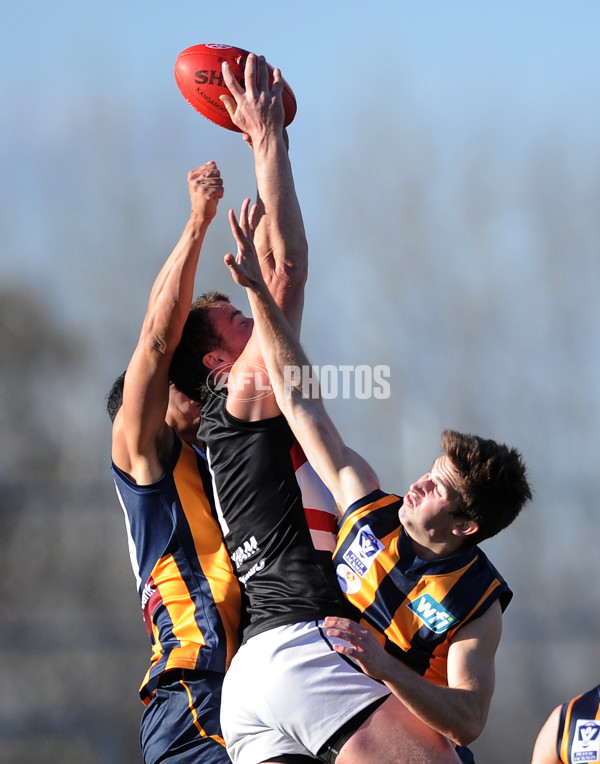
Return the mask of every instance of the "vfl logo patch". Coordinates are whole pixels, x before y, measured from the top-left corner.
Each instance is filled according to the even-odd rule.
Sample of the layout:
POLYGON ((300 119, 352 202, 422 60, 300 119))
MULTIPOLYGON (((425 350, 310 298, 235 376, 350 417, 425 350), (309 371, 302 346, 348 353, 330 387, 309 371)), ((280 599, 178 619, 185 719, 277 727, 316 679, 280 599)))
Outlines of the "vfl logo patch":
POLYGON ((385 547, 373 533, 369 526, 365 525, 360 530, 350 546, 343 555, 343 559, 351 569, 361 577, 364 577, 378 555, 385 547))
POLYGON ((456 622, 457 618, 448 611, 433 598, 428 594, 424 594, 413 602, 410 603, 406 606, 431 630, 437 634, 443 634, 456 622))
POLYGON ((600 722, 593 720, 577 720, 575 734, 571 752, 571 759, 574 764, 600 761, 600 722))

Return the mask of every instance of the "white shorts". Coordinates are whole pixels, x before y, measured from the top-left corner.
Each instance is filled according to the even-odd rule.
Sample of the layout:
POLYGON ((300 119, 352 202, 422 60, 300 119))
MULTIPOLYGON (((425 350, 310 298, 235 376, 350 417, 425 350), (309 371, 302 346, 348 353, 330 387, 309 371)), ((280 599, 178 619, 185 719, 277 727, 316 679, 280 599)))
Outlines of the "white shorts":
POLYGON ((383 685, 364 674, 356 664, 338 653, 331 646, 334 641, 326 635, 320 621, 276 627, 253 637, 238 650, 226 675, 222 690, 221 725, 228 752, 234 764, 259 764, 281 754, 315 755, 328 740, 348 721, 373 702, 390 694, 389 690, 383 685))

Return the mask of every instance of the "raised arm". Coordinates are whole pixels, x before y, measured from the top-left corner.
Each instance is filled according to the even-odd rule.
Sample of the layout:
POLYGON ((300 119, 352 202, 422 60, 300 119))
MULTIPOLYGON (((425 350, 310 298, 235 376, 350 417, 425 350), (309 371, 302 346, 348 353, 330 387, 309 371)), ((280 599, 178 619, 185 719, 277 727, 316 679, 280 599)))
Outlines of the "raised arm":
POLYGON ((208 227, 216 213, 218 201, 223 195, 223 185, 219 170, 213 161, 188 172, 188 185, 191 203, 190 216, 178 242, 160 271, 152 288, 138 343, 126 371, 123 393, 123 403, 113 425, 112 458, 115 463, 139 484, 153 483, 163 475, 164 461, 172 444, 172 433, 165 421, 169 400, 169 366, 180 339, 193 297, 194 280, 201 247, 208 227))
POLYGON ((284 111, 282 98, 283 80, 279 69, 274 69, 271 87, 265 58, 250 53, 247 58, 245 69, 245 89, 235 80, 226 61, 223 65, 224 82, 233 95, 221 97, 233 122, 241 130, 253 150, 257 190, 257 223, 254 238, 254 243, 265 281, 276 302, 299 335, 308 262, 308 249, 299 201, 297 197, 287 145, 287 135, 283 127, 284 111))
MULTIPOLYGON (((244 88, 235 80, 227 63, 223 64, 224 80, 232 96, 221 96, 234 124, 240 128, 253 150, 257 188, 255 245, 264 279, 277 304, 291 323, 295 332, 299 336, 307 271, 308 250, 301 212, 296 193, 283 125, 284 113, 282 98, 283 83, 279 69, 273 71, 273 81, 270 86, 267 66, 264 58, 249 54, 246 62, 244 88)), ((254 333, 229 375, 227 410, 236 417, 247 420, 261 420, 277 415, 279 411, 274 398, 254 395, 256 386, 264 387, 268 380, 262 371, 263 361, 261 348, 254 333), (248 379, 247 368, 254 368, 255 374, 248 379)))
POLYGON ((229 213, 232 230, 238 246, 237 255, 227 254, 224 259, 235 281, 246 288, 255 323, 254 334, 258 340, 276 400, 313 468, 330 491, 342 511, 355 501, 379 487, 377 476, 363 458, 347 447, 326 411, 319 395, 309 396, 295 380, 294 370, 308 367, 309 362, 294 331, 266 287, 252 241, 256 207, 251 210, 248 198, 243 204, 239 225, 233 210, 229 213))

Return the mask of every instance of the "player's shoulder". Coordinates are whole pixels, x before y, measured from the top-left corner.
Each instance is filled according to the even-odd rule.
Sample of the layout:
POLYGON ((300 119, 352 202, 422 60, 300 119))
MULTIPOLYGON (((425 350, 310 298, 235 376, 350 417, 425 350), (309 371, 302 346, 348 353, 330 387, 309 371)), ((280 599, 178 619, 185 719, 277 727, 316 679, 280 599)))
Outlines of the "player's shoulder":
POLYGON ((399 527, 399 521, 397 511, 402 502, 402 498, 394 494, 389 494, 379 488, 375 488, 351 503, 343 514, 339 524, 342 524, 350 520, 354 523, 368 517, 372 520, 376 517, 383 521, 399 527))
MULTIPOLYGON (((166 423, 161 427, 152 441, 142 448, 139 441, 135 438, 129 438, 125 424, 124 417, 119 418, 120 411, 113 425, 111 452, 112 463, 135 482, 141 485, 149 485, 158 481, 172 466, 175 445, 183 443, 172 429, 166 423)), ((176 451, 181 451, 179 446, 176 451)))

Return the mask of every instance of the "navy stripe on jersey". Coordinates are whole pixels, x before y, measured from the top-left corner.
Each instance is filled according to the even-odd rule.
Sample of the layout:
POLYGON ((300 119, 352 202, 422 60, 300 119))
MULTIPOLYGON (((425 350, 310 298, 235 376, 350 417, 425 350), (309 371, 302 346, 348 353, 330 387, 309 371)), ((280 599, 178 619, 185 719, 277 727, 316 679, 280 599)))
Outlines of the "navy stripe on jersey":
POLYGON ((151 666, 141 688, 151 681, 145 691, 154 689, 155 680, 162 671, 173 668, 187 668, 224 672, 238 645, 240 593, 214 512, 208 472, 202 453, 176 438, 168 470, 160 480, 149 486, 138 486, 113 463, 112 471, 128 530, 130 558, 136 579, 144 620, 153 648, 151 666))

